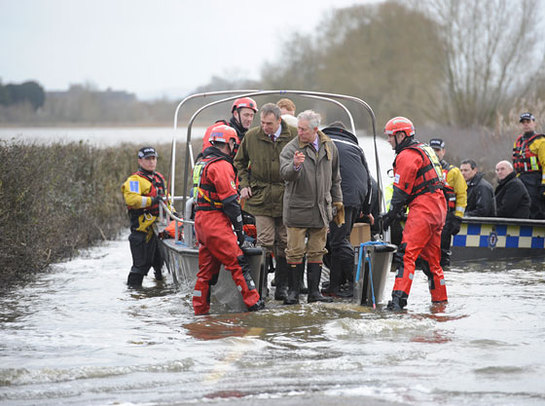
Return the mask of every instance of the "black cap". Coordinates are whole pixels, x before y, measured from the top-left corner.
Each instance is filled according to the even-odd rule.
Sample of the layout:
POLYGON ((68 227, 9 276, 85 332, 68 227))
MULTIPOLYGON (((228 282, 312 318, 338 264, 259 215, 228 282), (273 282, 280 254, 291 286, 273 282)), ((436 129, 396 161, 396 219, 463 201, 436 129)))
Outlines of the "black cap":
POLYGON ((140 159, 152 156, 158 157, 158 153, 156 151, 153 147, 147 146, 149 147, 144 147, 139 150, 138 153, 138 158, 140 159))
POLYGON ((522 122, 524 120, 528 120, 535 121, 535 118, 533 114, 529 112, 527 112, 520 115, 519 123, 520 122, 522 122))
POLYGON ((429 145, 432 148, 437 149, 441 149, 445 148, 445 143, 442 139, 436 138, 430 140, 429 145))

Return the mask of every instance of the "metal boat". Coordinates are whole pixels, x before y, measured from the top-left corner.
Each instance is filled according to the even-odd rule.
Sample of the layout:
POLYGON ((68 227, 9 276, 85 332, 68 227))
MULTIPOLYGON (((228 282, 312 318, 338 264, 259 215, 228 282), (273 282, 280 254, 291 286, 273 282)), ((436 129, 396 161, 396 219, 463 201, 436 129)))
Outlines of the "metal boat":
MULTIPOLYGON (((169 211, 165 205, 161 205, 161 214, 155 231, 160 234, 169 222, 176 221, 174 238, 161 239, 161 249, 167 266, 177 284, 190 287, 194 286, 198 269, 198 245, 194 238, 193 205, 192 198, 188 195, 194 162, 192 144, 192 130, 194 122, 201 113, 207 109, 222 103, 230 103, 239 97, 251 97, 263 100, 266 96, 297 96, 337 106, 346 114, 352 133, 356 134, 354 120, 351 110, 345 106, 349 104, 357 107, 358 114, 367 114, 370 119, 375 146, 375 155, 377 174, 380 172, 376 142, 375 116, 373 110, 365 101, 352 96, 320 92, 289 90, 229 90, 194 94, 181 101, 175 110, 174 121, 175 134, 179 132, 178 122, 182 112, 188 105, 189 101, 201 100, 219 97, 221 99, 208 102, 195 109, 186 125, 185 144, 186 151, 183 178, 183 186, 181 190, 175 190, 175 182, 176 138, 172 143, 170 170, 168 179, 171 203, 182 203, 183 215, 179 216, 169 211)), ((377 303, 382 298, 387 273, 390 269, 391 254, 397 247, 385 243, 387 249, 370 246, 366 251, 365 261, 356 281, 355 303, 371 305, 371 295, 377 303)), ((211 289, 211 304, 213 312, 245 311, 246 308, 229 272, 224 272, 222 267, 218 281, 211 289)), ((267 281, 267 271, 263 265, 263 257, 261 248, 256 246, 243 249, 251 265, 253 279, 261 296, 266 293, 267 281)), ((381 177, 377 175, 377 181, 381 190, 381 177)), ((358 241, 363 244, 368 241, 358 241)))

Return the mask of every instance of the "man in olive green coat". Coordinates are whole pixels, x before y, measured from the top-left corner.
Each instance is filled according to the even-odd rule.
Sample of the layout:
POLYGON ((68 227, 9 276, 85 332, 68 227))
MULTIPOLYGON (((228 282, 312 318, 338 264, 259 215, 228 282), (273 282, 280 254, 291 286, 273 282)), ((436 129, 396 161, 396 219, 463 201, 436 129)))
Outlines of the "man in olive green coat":
POLYGON ((287 245, 286 255, 289 268, 289 292, 284 304, 295 304, 299 302, 300 278, 304 268, 303 257, 307 255, 307 268, 308 302, 323 301, 331 301, 331 298, 322 296, 319 290, 323 254, 327 252, 325 248, 329 223, 334 220, 338 227, 344 223, 344 212, 338 151, 332 140, 318 129, 321 116, 310 109, 298 115, 298 136, 286 145, 280 156, 280 174, 286 182, 284 197, 283 219, 287 229, 287 245))
POLYGON ((281 109, 274 104, 268 103, 263 106, 260 112, 261 125, 250 129, 243 139, 234 160, 238 173, 241 188, 240 195, 244 202, 243 209, 254 216, 256 220, 257 242, 265 251, 267 255, 274 254, 276 262, 275 277, 276 285, 275 300, 284 300, 287 295, 287 266, 285 252, 287 241, 286 230, 282 220, 284 184, 280 176, 279 165, 279 155, 285 145, 297 135, 297 129, 287 125, 285 121, 281 119, 281 109))

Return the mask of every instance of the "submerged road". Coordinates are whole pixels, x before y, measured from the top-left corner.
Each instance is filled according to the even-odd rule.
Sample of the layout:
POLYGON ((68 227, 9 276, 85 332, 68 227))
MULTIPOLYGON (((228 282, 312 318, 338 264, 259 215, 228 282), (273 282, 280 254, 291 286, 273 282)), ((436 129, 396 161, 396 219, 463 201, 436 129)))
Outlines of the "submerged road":
MULTIPOLYGON (((400 404, 423 405, 545 405, 544 375, 545 341, 545 262, 529 261, 465 264, 446 273, 450 302, 440 307, 430 305, 426 277, 417 272, 406 313, 393 314, 385 311, 382 304, 375 310, 344 302, 291 306, 287 307, 268 298, 266 310, 258 313, 218 314, 195 317, 191 307, 191 286, 174 286, 170 274, 162 284, 146 277, 143 290, 128 290, 125 282, 131 259, 126 236, 86 251, 72 261, 53 266, 50 272, 38 275, 35 281, 0 298, 0 404, 5 405, 180 405, 192 404, 253 405, 385 405, 400 404)), ((391 289, 393 274, 386 289, 391 289)))

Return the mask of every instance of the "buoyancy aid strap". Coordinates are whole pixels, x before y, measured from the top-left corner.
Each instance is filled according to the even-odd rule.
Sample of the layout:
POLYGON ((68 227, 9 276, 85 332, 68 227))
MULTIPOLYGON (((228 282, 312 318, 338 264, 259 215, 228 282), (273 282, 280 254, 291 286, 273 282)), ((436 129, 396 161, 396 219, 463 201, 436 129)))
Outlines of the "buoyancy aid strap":
MULTIPOLYGON (((219 156, 211 159, 202 164, 199 171, 198 180, 194 186, 197 193, 197 202, 196 211, 202 211, 219 210, 224 206, 220 201, 216 201, 210 198, 210 193, 216 192, 216 187, 212 184, 203 184, 202 181, 207 172, 209 164, 225 158, 219 156), (206 202, 211 206, 199 206, 199 203, 203 203, 206 202)), ((194 175, 194 181, 196 180, 194 175)))

